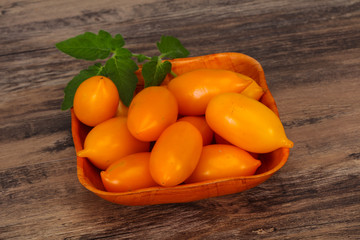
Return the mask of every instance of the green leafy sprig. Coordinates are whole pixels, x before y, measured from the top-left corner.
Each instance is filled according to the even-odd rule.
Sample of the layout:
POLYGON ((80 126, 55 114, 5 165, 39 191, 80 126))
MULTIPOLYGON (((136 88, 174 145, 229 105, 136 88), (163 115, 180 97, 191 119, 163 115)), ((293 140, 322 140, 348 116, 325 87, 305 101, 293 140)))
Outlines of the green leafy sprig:
POLYGON ((171 70, 172 66, 170 62, 164 59, 184 58, 188 56, 189 52, 180 42, 177 38, 170 36, 162 36, 159 43, 157 41, 157 47, 161 55, 151 57, 141 54, 137 54, 133 53, 124 47, 125 43, 124 38, 119 34, 113 36, 104 30, 100 30, 97 34, 88 32, 55 44, 59 50, 77 59, 92 61, 107 59, 104 65, 98 62, 86 69, 80 71, 67 85, 64 90, 65 95, 62 104, 61 109, 66 110, 72 107, 75 93, 79 85, 88 78, 99 75, 107 77, 111 79, 117 87, 120 98, 125 105, 129 106, 134 94, 138 80, 135 73, 138 68, 138 66, 134 59, 143 64, 142 73, 144 80, 144 87, 161 85, 167 74, 171 73, 176 76, 171 70))

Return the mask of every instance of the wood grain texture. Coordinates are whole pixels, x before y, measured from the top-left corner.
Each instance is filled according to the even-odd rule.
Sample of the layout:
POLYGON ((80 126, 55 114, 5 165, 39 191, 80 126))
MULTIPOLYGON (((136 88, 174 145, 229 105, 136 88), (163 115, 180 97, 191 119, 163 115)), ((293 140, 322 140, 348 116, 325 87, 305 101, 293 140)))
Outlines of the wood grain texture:
POLYGON ((69 1, 26 1, 2 0, 0 4, 0 179, 0 239, 118 239, 122 238, 159 239, 360 239, 360 192, 359 188, 360 162, 360 96, 357 92, 360 87, 360 0, 315 1, 311 0, 239 1, 200 0, 194 1, 139 0, 135 1, 69 1), (70 131, 70 112, 59 111, 64 88, 69 80, 82 69, 88 66, 89 62, 73 60, 55 49, 55 43, 87 31, 96 32, 100 29, 122 34, 132 51, 149 55, 156 54, 155 42, 163 35, 177 36, 194 56, 228 51, 245 53, 257 59, 263 66, 269 87, 275 99, 288 136, 295 144, 287 164, 266 182, 253 189, 240 193, 188 203, 135 207, 117 205, 104 201, 81 186, 76 177, 76 159, 70 131))

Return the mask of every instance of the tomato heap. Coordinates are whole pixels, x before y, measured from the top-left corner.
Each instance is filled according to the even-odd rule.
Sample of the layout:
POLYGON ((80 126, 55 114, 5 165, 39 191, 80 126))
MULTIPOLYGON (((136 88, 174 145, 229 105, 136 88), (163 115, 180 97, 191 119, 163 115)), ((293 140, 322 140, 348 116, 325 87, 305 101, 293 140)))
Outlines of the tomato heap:
POLYGON ((129 107, 124 106, 118 96, 117 89, 110 79, 102 76, 95 76, 84 81, 77 90, 74 99, 74 112, 78 119, 85 124, 93 127, 86 137, 83 149, 76 154, 80 157, 86 157, 98 168, 102 170, 100 175, 106 190, 110 192, 121 192, 156 186, 171 187, 181 184, 188 184, 217 179, 253 175, 260 166, 262 162, 255 158, 256 154, 270 152, 282 147, 292 148, 293 144, 286 136, 284 129, 277 115, 259 101, 264 91, 254 80, 247 76, 227 70, 211 69, 198 69, 175 77, 165 86, 153 86, 145 88, 135 95, 129 107))

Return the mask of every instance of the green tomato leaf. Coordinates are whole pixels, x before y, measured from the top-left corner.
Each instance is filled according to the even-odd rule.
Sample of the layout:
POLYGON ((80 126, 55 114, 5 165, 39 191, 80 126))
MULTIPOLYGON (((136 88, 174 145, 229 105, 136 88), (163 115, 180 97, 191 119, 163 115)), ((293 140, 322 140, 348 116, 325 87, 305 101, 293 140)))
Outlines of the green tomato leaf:
POLYGON ((80 84, 87 79, 94 76, 103 75, 103 67, 100 63, 96 63, 96 64, 91 66, 87 69, 83 70, 70 81, 68 83, 64 90, 65 95, 62 103, 61 110, 66 110, 72 107, 75 94, 76 91, 80 84))
POLYGON ((162 36, 160 42, 157 42, 157 46, 162 55, 160 57, 173 59, 176 58, 183 58, 188 56, 189 55, 189 51, 184 47, 178 39, 172 36, 162 36))
POLYGON ((116 34, 114 38, 111 41, 111 46, 113 51, 122 47, 125 45, 125 41, 122 36, 123 35, 117 34, 116 34))
POLYGON ((131 58, 132 56, 132 54, 130 50, 123 48, 117 48, 115 51, 115 56, 118 58, 131 58))
POLYGON ((142 68, 142 74, 144 78, 144 86, 145 88, 151 86, 157 86, 161 84, 165 78, 168 73, 170 73, 172 65, 169 61, 164 61, 163 63, 159 57, 153 57, 150 61, 144 64, 142 68))
POLYGON ((136 54, 137 60, 139 63, 140 63, 148 59, 148 57, 147 56, 142 54, 138 54, 137 56, 136 54))
POLYGON ((116 49, 121 47, 125 44, 124 40, 120 34, 116 35, 114 39, 107 31, 100 30, 98 35, 88 32, 66 40, 58 43, 57 42, 56 46, 59 50, 73 57, 78 59, 91 60, 104 59, 109 57, 110 53, 116 49))
POLYGON ((138 68, 137 64, 131 59, 127 58, 110 58, 106 63, 104 67, 104 71, 106 72, 106 76, 112 80, 115 84, 118 90, 120 98, 124 104, 124 105, 129 106, 134 95, 134 94, 138 80, 137 76, 136 76, 135 72, 138 68))

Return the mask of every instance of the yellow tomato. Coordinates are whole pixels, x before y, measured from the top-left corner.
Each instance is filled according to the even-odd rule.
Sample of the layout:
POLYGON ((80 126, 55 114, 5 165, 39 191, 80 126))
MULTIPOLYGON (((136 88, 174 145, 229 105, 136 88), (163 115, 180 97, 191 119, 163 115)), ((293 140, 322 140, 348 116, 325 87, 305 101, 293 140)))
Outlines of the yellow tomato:
POLYGON ((248 80, 251 81, 251 84, 246 87, 241 93, 242 94, 246 96, 254 99, 259 100, 264 93, 265 92, 263 88, 258 85, 253 79, 245 75, 241 74, 238 73, 239 78, 240 77, 248 80))
POLYGON ((87 157, 94 165, 100 169, 104 170, 113 162, 124 156, 134 153, 141 152, 149 151, 150 143, 140 141, 132 136, 129 131, 127 127, 127 121, 125 117, 117 117, 108 120, 96 126, 90 131, 86 137, 84 144, 84 149, 76 153, 78 157, 87 157))
POLYGON ((166 129, 164 131, 156 142, 152 150, 150 158, 150 172, 154 180, 160 185, 168 187, 174 186, 179 184, 189 177, 197 165, 202 149, 202 137, 199 131, 190 123, 185 121, 181 121, 173 124, 166 129))
POLYGON ((206 121, 213 130, 223 138, 234 145, 239 147, 247 151, 257 153, 263 153, 270 152, 281 147, 285 147, 289 148, 293 147, 293 142, 287 138, 282 124, 278 116, 261 102, 237 93, 225 93, 214 97, 209 103, 206 112, 206 121))
POLYGON ((127 123, 129 130, 133 136, 142 141, 154 141, 158 139, 163 130, 176 121, 178 116, 178 105, 175 97, 166 87, 158 86, 151 87, 148 87, 139 92, 133 99, 129 107, 128 116, 128 121, 127 123))
POLYGON ((214 134, 210 127, 208 125, 206 121, 204 116, 186 116, 181 118, 177 121, 186 121, 190 123, 196 127, 199 131, 201 134, 203 138, 203 144, 204 146, 209 144, 212 142, 214 134))
POLYGON ((201 182, 201 181, 218 179, 232 177, 249 176, 254 174, 259 166, 262 165, 260 161, 254 158, 247 152, 237 147, 230 145, 216 144, 204 146, 201 154, 199 162, 192 175, 184 182, 188 183, 201 182))
POLYGON ((150 152, 140 152, 142 153, 137 153, 126 156, 112 163, 106 170, 101 172, 101 178, 105 188, 109 192, 121 192, 128 191, 155 186, 157 185, 150 175, 149 166, 150 152))
POLYGON ((228 70, 212 69, 200 69, 185 73, 171 80, 168 84, 168 88, 175 96, 179 105, 179 113, 182 115, 204 115, 208 103, 210 99, 220 93, 229 92, 241 92, 252 82, 240 76, 236 73, 228 70))
POLYGON ((83 123, 89 126, 95 126, 100 123, 113 117, 116 113, 119 102, 119 95, 116 87, 114 83, 109 79, 105 77, 101 76, 94 76, 82 82, 76 91, 74 98, 73 106, 76 117, 83 123))

